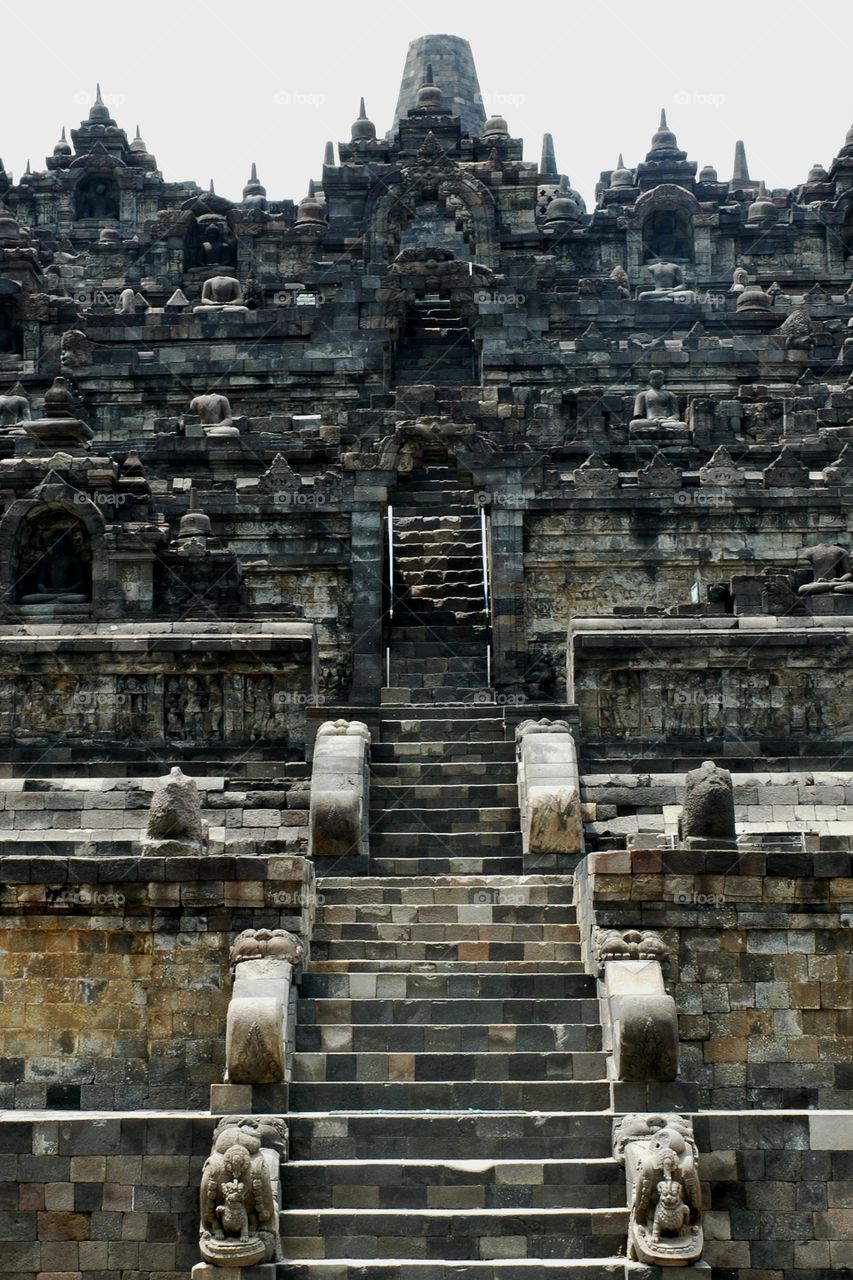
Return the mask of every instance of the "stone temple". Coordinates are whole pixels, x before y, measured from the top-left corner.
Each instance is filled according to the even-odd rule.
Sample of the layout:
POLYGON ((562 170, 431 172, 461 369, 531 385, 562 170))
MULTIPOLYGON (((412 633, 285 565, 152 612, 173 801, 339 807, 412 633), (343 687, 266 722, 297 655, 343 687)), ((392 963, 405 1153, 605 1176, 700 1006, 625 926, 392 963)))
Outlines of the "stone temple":
POLYGON ((34 1280, 596 1280, 606 1277, 821 1280, 853 1269, 853 132, 832 121, 838 153, 783 191, 752 177, 739 142, 731 177, 688 157, 663 113, 643 156, 610 157, 589 208, 561 169, 549 134, 536 163, 502 117, 486 116, 468 43, 442 34, 411 44, 394 116, 374 125, 364 106, 300 200, 278 198, 253 167, 239 201, 163 176, 140 133, 128 134, 98 94, 87 119, 16 180, 0 166, 0 892, 0 1278, 34 1280))

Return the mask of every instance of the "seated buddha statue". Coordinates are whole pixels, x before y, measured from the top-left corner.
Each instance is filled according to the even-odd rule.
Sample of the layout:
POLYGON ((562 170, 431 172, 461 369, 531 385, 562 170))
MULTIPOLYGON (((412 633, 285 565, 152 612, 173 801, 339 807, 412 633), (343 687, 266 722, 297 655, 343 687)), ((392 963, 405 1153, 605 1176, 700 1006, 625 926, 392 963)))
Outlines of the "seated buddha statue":
POLYGON ((56 604, 85 604, 88 599, 86 567, 73 534, 65 533, 53 545, 49 552, 44 555, 39 566, 35 590, 22 596, 20 602, 22 606, 29 607, 52 606, 56 604))
POLYGON ((681 420, 677 397, 665 387, 663 370, 652 369, 649 374, 647 387, 636 395, 634 405, 634 414, 629 427, 634 434, 656 435, 683 434, 688 431, 687 425, 681 420))
POLYGON ((654 288, 640 291, 637 296, 637 301, 669 302, 674 300, 683 303, 693 302, 695 296, 693 290, 685 282, 681 266, 676 263, 659 260, 648 263, 646 268, 654 281, 654 288))
POLYGON ((217 275, 206 280, 203 285, 200 303, 193 308, 195 314, 211 314, 217 312, 225 312, 237 314, 248 314, 248 309, 244 303, 241 285, 235 277, 217 275))

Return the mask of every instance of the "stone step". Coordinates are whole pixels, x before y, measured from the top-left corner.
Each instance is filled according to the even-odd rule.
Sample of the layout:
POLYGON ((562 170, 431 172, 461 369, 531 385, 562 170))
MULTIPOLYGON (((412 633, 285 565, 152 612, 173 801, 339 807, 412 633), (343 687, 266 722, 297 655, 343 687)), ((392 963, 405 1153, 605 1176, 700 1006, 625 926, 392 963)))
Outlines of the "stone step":
POLYGON ((541 908, 551 903, 572 906, 574 891, 572 877, 566 875, 540 876, 527 875, 519 877, 452 876, 439 881, 431 877, 396 878, 324 876, 317 881, 317 888, 323 904, 339 904, 381 911, 384 905, 391 904, 440 906, 462 904, 523 906, 529 904, 541 908))
POLYGON ((474 892, 473 899, 458 903, 398 903, 380 902, 368 905, 353 903, 332 903, 324 896, 317 917, 317 926, 329 927, 342 924, 404 928, 412 929, 436 926, 494 924, 509 927, 556 926, 575 925, 575 907, 569 903, 552 904, 526 903, 516 899, 511 890, 502 891, 483 890, 474 892))
POLYGON ((446 589, 453 586, 464 584, 481 590, 483 585, 483 568, 481 560, 477 560, 460 557, 458 563, 448 568, 438 569, 426 566, 421 558, 412 568, 400 575, 404 584, 410 588, 439 586, 446 589))
MULTIPOLYGON (((441 796, 422 796, 419 805, 410 794, 416 787, 370 787, 370 807, 380 813, 384 813, 398 822, 434 819, 440 814, 449 831, 476 831, 480 826, 507 829, 516 825, 519 814, 517 795, 509 797, 517 804, 465 804, 464 800, 474 800, 473 796, 459 795, 460 803, 452 804, 449 796, 446 804, 441 796)), ((455 790, 465 792, 466 786, 458 786, 455 790)), ((475 790, 488 790, 484 786, 475 790)), ((425 790, 430 790, 429 785, 424 785, 425 790)), ((431 789, 439 792, 439 786, 431 789)), ((504 783, 509 788, 512 783, 504 783)), ((399 826, 401 832, 406 827, 399 826)))
POLYGON ((563 922, 550 924, 486 921, 472 923, 455 921, 447 923, 364 922, 342 923, 321 919, 316 924, 312 937, 315 941, 390 942, 422 943, 427 942, 446 943, 481 942, 507 943, 550 942, 579 942, 579 930, 577 924, 563 922))
MULTIPOLYGON (((464 492, 471 493, 471 503, 462 511, 440 511, 433 515, 419 511, 411 515, 407 514, 404 504, 394 506, 394 519, 395 529, 400 526, 407 532, 414 528, 421 531, 436 530, 458 530, 462 528, 480 529, 480 515, 475 503, 475 491, 456 490, 454 500, 455 506, 465 506, 461 499, 464 492)), ((411 479, 404 492, 404 500, 418 490, 416 481, 411 479)), ((447 484, 438 484, 437 487, 443 492, 447 490, 447 484)), ((429 485, 421 485, 420 492, 428 491, 429 485)))
POLYGON ((481 1051, 378 1050, 324 1051, 298 1051, 293 1056, 293 1082, 340 1084, 346 1082, 367 1084, 404 1083, 430 1083, 445 1084, 485 1082, 489 1083, 541 1081, 600 1081, 606 1077, 606 1057, 601 1051, 589 1050, 508 1052, 498 1048, 481 1051))
POLYGON ((485 624, 478 626, 451 626, 443 627, 439 638, 429 626, 419 626, 412 624, 403 629, 405 634, 400 638, 410 643, 419 643, 424 640, 434 642, 438 639, 442 644, 451 645, 458 641, 466 643, 473 643, 481 640, 485 642, 488 638, 488 632, 485 624))
MULTIPOLYGON (((580 961, 580 947, 577 941, 538 940, 522 941, 492 941, 476 939, 431 941, 358 939, 354 938, 323 938, 321 929, 312 939, 312 959, 319 961, 326 959, 373 960, 462 960, 498 963, 507 960, 580 961)), ((562 932, 561 926, 553 926, 562 932)))
POLYGON ((327 1258, 374 1257, 378 1248, 384 1256, 407 1257, 416 1256, 437 1261, 445 1259, 487 1259, 513 1256, 575 1258, 615 1257, 627 1239, 628 1208, 571 1209, 515 1209, 510 1215, 499 1209, 444 1209, 385 1211, 369 1209, 285 1210, 279 1215, 284 1257, 303 1257, 308 1241, 314 1242, 314 1249, 327 1258))
POLYGON ((404 686, 390 687, 382 690, 381 702, 385 705, 395 705, 408 704, 414 706, 424 705, 433 706, 453 705, 466 706, 476 702, 481 702, 486 695, 490 701, 494 701, 494 694, 486 694, 475 684, 469 685, 447 685, 428 689, 404 686))
POLYGON ((361 1208, 394 1209, 419 1208, 564 1208, 568 1203, 574 1208, 625 1207, 625 1174, 613 1159, 582 1158, 544 1161, 526 1160, 375 1160, 293 1161, 282 1166, 283 1201, 290 1209, 361 1208))
POLYGON ((370 805, 381 808, 405 811, 425 809, 429 807, 441 807, 455 816, 466 807, 475 811, 517 809, 518 792, 517 785, 510 781, 445 784, 430 781, 427 767, 425 780, 407 785, 387 783, 371 771, 370 805))
POLYGON ((480 1160, 505 1159, 509 1149, 514 1159, 564 1159, 567 1153, 583 1153, 585 1158, 610 1159, 612 1114, 555 1110, 542 1112, 481 1110, 474 1112, 440 1108, 429 1113, 401 1110, 393 1114, 369 1113, 335 1114, 290 1114, 290 1153, 292 1160, 363 1159, 387 1158, 423 1160, 425 1153, 440 1153, 443 1159, 470 1158, 473 1151, 480 1160))
POLYGON ((444 1109, 511 1110, 546 1111, 567 1106, 573 1110, 605 1111, 610 1104, 610 1088, 603 1076, 598 1080, 576 1080, 562 1078, 558 1080, 455 1080, 327 1081, 317 1082, 298 1080, 291 1084, 289 1106, 292 1111, 414 1110, 427 1111, 444 1109))
POLYGON ((485 636, 482 641, 476 640, 469 643, 457 640, 447 644, 440 640, 426 640, 419 642, 413 642, 406 639, 397 640, 392 655, 392 662, 396 659, 422 658, 424 659, 432 657, 476 658, 481 656, 485 649, 485 636))
POLYGON ((482 563, 482 533, 478 522, 469 529, 437 529, 431 530, 420 527, 408 529, 395 530, 393 537, 393 551, 395 567, 420 569, 424 558, 432 554, 445 556, 464 557, 472 562, 482 563))
POLYGON ((476 646, 473 653, 459 654, 452 646, 442 647, 436 653, 402 653, 392 650, 390 655, 392 672, 430 672, 465 671, 477 674, 478 684, 485 685, 486 659, 486 646, 476 646))
POLYGON ((474 857, 521 854, 521 837, 517 825, 515 830, 497 830, 493 831, 473 830, 449 831, 424 830, 419 832, 415 841, 409 832, 384 831, 379 835, 375 833, 375 844, 372 843, 371 853, 384 858, 393 857, 432 856, 469 858, 474 857))
MULTIPOLYGON (((389 681, 385 688, 388 692, 400 690, 417 691, 421 695, 428 693, 432 695, 448 689, 459 691, 464 695, 459 701, 467 702, 469 698, 480 694, 486 684, 486 672, 484 667, 480 670, 472 670, 461 665, 456 668, 439 673, 431 671, 427 672, 402 669, 392 663, 389 674, 389 681)), ((406 701, 411 704, 411 697, 406 701)), ((399 701, 394 705, 401 705, 399 701)))
POLYGON ((516 755, 515 744, 494 736, 495 728, 486 722, 482 728, 473 726, 481 722, 474 722, 465 729, 465 718, 460 718, 454 722, 434 722, 430 724, 419 720, 416 713, 410 721, 396 722, 400 726, 411 724, 412 728, 396 727, 394 721, 384 721, 382 725, 382 740, 371 745, 372 765, 399 762, 410 764, 417 763, 416 756, 421 753, 424 763, 443 765, 456 769, 470 761, 474 763, 503 763, 515 765, 516 755), (456 738, 445 736, 452 731, 452 723, 460 725, 460 736, 456 738), (439 735, 433 739, 432 732, 439 735))
POLYGON ((428 600, 411 599, 398 602, 394 608, 393 622, 389 635, 389 643, 392 647, 395 639, 410 639, 422 631, 432 639, 445 640, 452 645, 451 633, 461 630, 471 640, 476 633, 487 628, 489 620, 483 607, 450 609, 439 608, 428 600))
POLYGON ((406 1009, 400 1023, 302 1024, 296 1028, 296 1051, 307 1054, 350 1053, 355 1054, 443 1054, 511 1052, 516 1054, 579 1053, 601 1052, 601 1027, 593 1024, 536 1022, 532 1023, 467 1023, 458 1021, 444 1025, 424 1023, 414 1017, 406 1017, 406 1009))
POLYGON ((496 875, 521 874, 523 869, 521 854, 498 856, 457 856, 407 857, 383 856, 380 840, 386 837, 377 838, 377 850, 371 853, 370 865, 372 873, 379 875, 408 877, 413 876, 439 876, 473 874, 496 875))
POLYGON ((652 1280, 653 1271, 639 1263, 631 1262, 619 1256, 593 1260, 514 1258, 508 1261, 494 1260, 446 1260, 440 1261, 404 1258, 400 1259, 292 1259, 276 1268, 277 1280, 634 1280, 652 1280))
POLYGON ((382 797, 370 794, 371 832, 408 833, 431 832, 438 822, 447 831, 453 833, 504 833, 520 831, 520 814, 517 806, 467 806, 451 807, 438 801, 431 805, 408 804, 401 794, 393 806, 383 806, 382 797))
POLYGON ((495 972, 484 971, 482 964, 465 967, 457 963, 439 968, 436 964, 366 968, 353 961, 348 968, 320 970, 312 956, 311 969, 303 974, 300 987, 301 997, 340 1000, 378 1000, 479 1001, 593 999, 596 993, 595 980, 580 969, 561 964, 548 971, 533 962, 514 962, 512 967, 495 972))
POLYGON ((594 997, 556 997, 489 999, 479 998, 473 1007, 467 998, 447 999, 413 996, 407 998, 353 999, 302 996, 299 1001, 299 1023, 296 1035, 331 1026, 337 1033, 349 1027, 387 1026, 403 1030, 409 1027, 441 1027, 446 1031, 449 1027, 482 1028, 517 1026, 576 1027, 587 1038, 593 1030, 598 1035, 598 1006, 594 997))
POLYGON ((517 794, 517 769, 514 760, 478 760, 468 759, 452 762, 442 759, 404 762, 378 761, 374 758, 371 762, 371 787, 404 788, 421 786, 442 788, 458 786, 466 788, 493 785, 500 795, 508 796, 511 788, 517 794))
POLYGON ((445 544, 431 544, 420 549, 403 546, 396 550, 394 558, 395 580, 398 575, 408 578, 409 574, 418 575, 433 573, 449 577, 476 572, 482 577, 483 571, 482 555, 480 549, 472 545, 464 550, 455 552, 445 544))
MULTIPOLYGON (((483 607, 483 591, 482 584, 471 585, 455 583, 447 583, 443 588, 433 584, 414 584, 406 584, 405 597, 412 605, 426 602, 434 605, 436 609, 449 609, 455 613, 466 612, 483 607)), ((397 593, 402 596, 403 592, 397 593)))
POLYGON ((487 689, 487 666, 485 658, 454 660, 450 658, 408 659, 396 660, 392 655, 388 670, 387 688, 407 688, 434 689, 451 687, 464 689, 469 696, 481 693, 487 689))

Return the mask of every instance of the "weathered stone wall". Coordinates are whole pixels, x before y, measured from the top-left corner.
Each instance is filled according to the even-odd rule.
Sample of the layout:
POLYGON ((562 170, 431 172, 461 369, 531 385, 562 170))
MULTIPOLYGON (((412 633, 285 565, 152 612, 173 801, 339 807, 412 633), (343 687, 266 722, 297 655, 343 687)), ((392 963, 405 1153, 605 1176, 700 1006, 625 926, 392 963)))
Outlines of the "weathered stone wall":
POLYGON ((704 1216, 705 1258, 719 1279, 738 1276, 766 1277, 775 1280, 826 1280, 853 1267, 853 1211, 850 1192, 853 1187, 853 1126, 850 1115, 822 1112, 770 1112, 759 1115, 734 1112, 698 1115, 694 1121, 702 1178, 709 1186, 704 1216))
MULTIPOLYGON (((198 1185, 217 1117, 176 1113, 144 1117, 109 1114, 69 1119, 55 1113, 30 1119, 24 1115, 0 1120, 0 1274, 19 1280, 43 1280, 46 1275, 76 1276, 81 1280, 175 1280, 186 1277, 198 1257, 198 1185)), ((704 1193, 705 1258, 719 1280, 747 1274, 782 1280, 826 1280, 852 1266, 853 1210, 850 1206, 853 1166, 851 1117, 829 1112, 721 1112, 698 1114, 694 1119, 704 1193)))
POLYGON ((672 950, 669 986, 678 1008, 682 1079, 699 1083, 701 1106, 718 1108, 849 1108, 853 1102, 850 1048, 853 1031, 853 952, 849 928, 853 915, 853 887, 849 854, 637 850, 591 853, 576 871, 579 897, 592 905, 598 926, 650 928, 661 933, 672 950))
MULTIPOLYGON (((787 846, 789 852, 798 847, 816 852, 822 872, 847 877, 850 867, 850 849, 853 842, 853 774, 846 770, 748 771, 748 759, 736 761, 741 772, 732 771, 737 836, 742 842, 775 843, 780 853, 787 846)), ((685 787, 684 773, 642 773, 587 774, 582 778, 582 799, 585 805, 585 835, 595 848, 612 849, 622 844, 664 844, 666 838, 677 840, 685 787)))
POLYGON ((0 1120, 0 1274, 19 1280, 42 1280, 46 1276, 76 1277, 80 1280, 115 1280, 132 1275, 140 1280, 178 1280, 198 1261, 198 1191, 202 1166, 210 1150, 215 1117, 177 1114, 142 1117, 107 1115, 66 1119, 53 1113, 48 1118, 0 1120))
POLYGON ((238 932, 249 927, 286 928, 308 941, 313 913, 313 866, 300 857, 63 858, 46 856, 34 859, 10 856, 0 859, 0 877, 5 885, 0 913, 0 948, 4 955, 0 1072, 2 1105, 22 1108, 115 1109, 208 1108, 210 1084, 223 1080, 226 1013, 229 995, 228 948, 238 932))
POLYGON ((698 741, 730 740, 736 754, 751 754, 750 743, 777 742, 779 755, 795 754, 802 742, 844 742, 853 737, 853 726, 845 693, 853 650, 843 617, 740 618, 726 617, 701 619, 637 618, 579 619, 571 626, 569 665, 571 691, 580 708, 583 734, 587 740, 625 739, 650 743, 694 739, 698 741))
POLYGON ((616 490, 595 498, 578 493, 570 509, 532 510, 525 513, 524 573, 525 589, 525 622, 530 642, 547 644, 560 666, 565 637, 574 619, 605 615, 626 604, 640 608, 666 608, 689 603, 694 582, 699 584, 702 600, 707 586, 740 574, 760 574, 764 566, 796 564, 803 547, 816 540, 849 542, 849 519, 828 493, 819 506, 766 494, 739 497, 694 487, 654 496, 636 490, 616 490))
POLYGON ((311 624, 270 622, 251 628, 235 624, 179 622, 87 627, 84 641, 80 629, 70 624, 31 626, 25 646, 16 632, 0 633, 0 745, 51 740, 110 743, 118 741, 185 746, 275 740, 295 758, 305 740, 305 713, 317 691, 315 640, 311 624))

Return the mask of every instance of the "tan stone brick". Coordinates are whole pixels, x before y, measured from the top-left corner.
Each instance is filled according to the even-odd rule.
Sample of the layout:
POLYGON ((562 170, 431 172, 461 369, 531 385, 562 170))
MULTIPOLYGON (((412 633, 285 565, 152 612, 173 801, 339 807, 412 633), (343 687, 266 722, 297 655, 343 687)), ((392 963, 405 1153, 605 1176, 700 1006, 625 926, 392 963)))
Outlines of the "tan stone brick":
POLYGON ((721 1038, 714 1040, 710 1040, 704 1043, 703 1047, 704 1061, 709 1062, 743 1062, 747 1060, 747 1042, 740 1038, 721 1038))
POLYGON ((79 1253, 79 1244, 75 1241, 64 1241, 60 1242, 43 1242, 41 1250, 41 1265, 44 1270, 50 1272, 68 1272, 76 1269, 80 1266, 79 1253))
POLYGON ((102 1183, 106 1177, 106 1156, 72 1156, 72 1162, 70 1162, 70 1179, 75 1183, 102 1183))
POLYGON ((47 1183, 44 1188, 44 1208, 53 1212, 71 1212, 74 1208, 74 1185, 70 1183, 47 1183))

